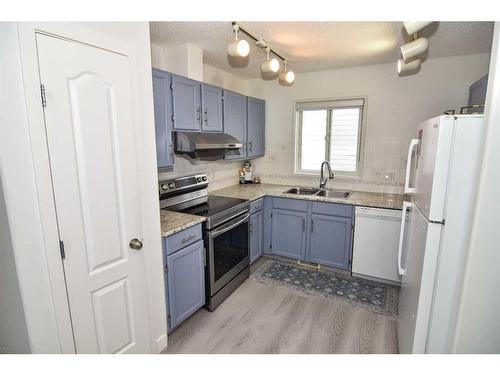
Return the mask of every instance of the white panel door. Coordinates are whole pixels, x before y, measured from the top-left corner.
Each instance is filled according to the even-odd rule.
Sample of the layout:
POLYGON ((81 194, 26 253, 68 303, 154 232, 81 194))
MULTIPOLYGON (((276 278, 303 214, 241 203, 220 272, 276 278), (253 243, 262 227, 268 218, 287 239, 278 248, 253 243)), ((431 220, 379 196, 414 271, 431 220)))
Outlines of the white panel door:
POLYGON ((45 123, 60 238, 65 246, 64 268, 76 349, 76 353, 151 353, 149 341, 149 320, 147 307, 144 256, 143 250, 134 250, 128 245, 131 239, 141 239, 142 227, 139 202, 139 194, 134 125, 131 98, 131 76, 128 57, 92 46, 48 36, 37 33, 40 76, 46 91, 45 123))

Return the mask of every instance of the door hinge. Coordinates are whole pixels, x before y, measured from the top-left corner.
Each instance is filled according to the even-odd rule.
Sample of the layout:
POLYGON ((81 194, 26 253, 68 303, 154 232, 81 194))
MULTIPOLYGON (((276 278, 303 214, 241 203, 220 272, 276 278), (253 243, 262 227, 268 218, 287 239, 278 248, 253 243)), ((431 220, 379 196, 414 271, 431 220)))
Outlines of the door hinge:
POLYGON ((165 265, 165 273, 168 273, 168 267, 169 266, 165 265))
POLYGON ((64 242, 60 240, 59 242, 60 248, 61 258, 64 259, 66 258, 65 253, 64 242))
POLYGON ((41 93, 41 97, 42 107, 45 108, 46 108, 46 97, 45 86, 46 85, 42 84, 40 86, 41 93))

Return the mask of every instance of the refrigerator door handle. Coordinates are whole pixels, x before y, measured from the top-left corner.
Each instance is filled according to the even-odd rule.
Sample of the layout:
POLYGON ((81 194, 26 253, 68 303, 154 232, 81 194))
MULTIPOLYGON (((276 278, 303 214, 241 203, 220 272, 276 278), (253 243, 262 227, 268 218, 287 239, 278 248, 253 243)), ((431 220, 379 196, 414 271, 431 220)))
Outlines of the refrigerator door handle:
POLYGON ((419 143, 419 139, 412 139, 409 146, 408 153, 406 172, 405 184, 404 189, 404 193, 408 194, 412 194, 416 192, 416 190, 414 187, 410 187, 411 162, 411 158, 413 150, 419 143))
POLYGON ((402 216, 401 224, 400 229, 400 235, 398 253, 398 274, 401 276, 405 275, 406 270, 402 267, 402 253, 404 241, 405 228, 406 218, 408 208, 410 208, 412 204, 411 202, 403 201, 402 216))

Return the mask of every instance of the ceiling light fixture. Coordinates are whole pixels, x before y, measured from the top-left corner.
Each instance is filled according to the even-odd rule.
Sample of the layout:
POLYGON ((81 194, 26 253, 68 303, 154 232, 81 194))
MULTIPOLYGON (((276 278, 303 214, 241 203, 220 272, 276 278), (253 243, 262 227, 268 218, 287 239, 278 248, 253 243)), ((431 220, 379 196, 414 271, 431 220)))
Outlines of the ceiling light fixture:
POLYGON ((414 40, 400 47, 402 56, 405 62, 412 58, 417 56, 424 52, 428 49, 429 45, 428 39, 424 37, 419 38, 414 40))
POLYGON ((398 74, 405 73, 411 73, 415 72, 419 69, 421 64, 421 60, 420 59, 416 59, 410 62, 405 63, 403 59, 399 59, 397 63, 397 68, 398 74))
POLYGON ((410 35, 414 34, 418 32, 433 22, 434 21, 414 21, 410 22, 406 21, 407 22, 403 22, 404 27, 407 33, 410 35))
POLYGON ((291 86, 295 80, 295 72, 287 70, 288 59, 271 47, 268 41, 259 36, 255 36, 246 29, 242 28, 237 22, 232 22, 232 28, 236 35, 236 41, 232 43, 228 46, 228 54, 231 56, 247 56, 249 52, 249 47, 245 49, 247 52, 243 55, 238 52, 238 47, 235 43, 240 43, 237 38, 237 33, 240 32, 246 35, 248 39, 252 39, 257 47, 265 50, 267 59, 261 64, 261 70, 264 74, 263 78, 277 78, 273 75, 279 76, 280 83, 285 86, 291 86), (279 59, 284 62, 284 70, 278 74, 277 74, 280 70, 280 63, 279 59), (276 58, 270 58, 271 52, 276 58))
POLYGON ((239 24, 235 23, 233 25, 233 30, 235 34, 235 41, 229 44, 227 50, 228 50, 228 54, 233 57, 244 57, 248 56, 250 49, 250 47, 247 41, 243 39, 239 40, 238 39, 239 24))
POLYGON ((295 78, 295 74, 292 70, 287 70, 287 62, 286 59, 283 63, 283 69, 279 74, 279 83, 284 86, 291 86, 294 82, 295 78))
POLYGON ((270 48, 269 45, 266 49, 266 57, 267 55, 266 61, 264 61, 261 65, 261 71, 266 74, 267 73, 276 73, 280 70, 280 65, 279 61, 275 58, 270 59, 270 48))

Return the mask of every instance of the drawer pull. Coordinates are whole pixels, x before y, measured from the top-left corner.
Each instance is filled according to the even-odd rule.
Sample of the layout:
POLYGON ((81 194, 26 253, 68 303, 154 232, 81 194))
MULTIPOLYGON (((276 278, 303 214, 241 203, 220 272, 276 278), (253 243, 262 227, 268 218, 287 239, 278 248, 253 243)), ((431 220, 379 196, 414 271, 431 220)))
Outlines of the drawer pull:
POLYGON ((185 243, 197 237, 197 236, 193 234, 194 235, 191 235, 185 238, 181 241, 181 243, 185 243))

